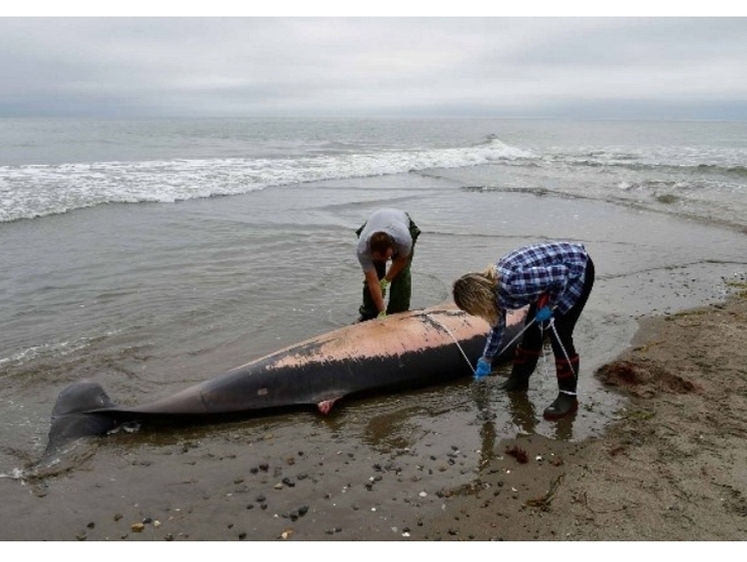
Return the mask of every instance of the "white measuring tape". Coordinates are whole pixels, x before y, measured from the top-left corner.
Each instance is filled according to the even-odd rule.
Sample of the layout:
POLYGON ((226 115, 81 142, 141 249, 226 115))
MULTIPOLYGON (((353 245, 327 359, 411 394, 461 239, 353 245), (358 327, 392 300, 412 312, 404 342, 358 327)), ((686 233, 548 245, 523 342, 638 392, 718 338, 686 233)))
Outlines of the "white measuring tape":
MULTIPOLYGON (((474 374, 475 371, 471 362, 457 339, 449 329, 441 321, 426 313, 428 317, 442 328, 451 337, 474 374)), ((565 348, 560 339, 554 321, 554 317, 551 317, 548 326, 551 328, 568 364, 570 365, 570 359, 565 348)), ((503 348, 498 355, 502 354, 514 344, 525 332, 530 326, 536 322, 536 317, 529 321, 518 334, 507 344, 503 348)), ((544 340, 544 327, 540 324, 541 335, 541 339, 544 340)), ((574 376, 578 376, 574 371, 574 376)))
MULTIPOLYGON (((436 323, 447 332, 454 341, 458 348, 470 367, 473 373, 475 372, 471 362, 464 351, 457 339, 449 329, 449 328, 437 319, 427 314, 426 314, 430 319, 436 323)), ((527 323, 521 331, 506 345, 503 348, 498 355, 500 355, 513 345, 536 320, 537 319, 533 319, 528 323, 527 323)), ((556 336, 557 338, 557 331, 556 336)))

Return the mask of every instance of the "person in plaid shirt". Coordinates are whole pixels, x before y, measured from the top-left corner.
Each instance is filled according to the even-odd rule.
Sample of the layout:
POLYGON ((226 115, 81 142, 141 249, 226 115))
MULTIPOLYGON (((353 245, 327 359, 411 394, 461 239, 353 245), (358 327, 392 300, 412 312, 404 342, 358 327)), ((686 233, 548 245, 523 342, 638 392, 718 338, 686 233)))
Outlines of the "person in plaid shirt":
POLYGON ((510 376, 500 387, 507 391, 527 391, 529 379, 541 354, 544 332, 550 327, 551 343, 555 359, 559 393, 557 398, 544 412, 545 419, 557 419, 576 411, 578 405, 576 392, 579 364, 579 358, 573 342, 573 330, 590 294, 595 276, 593 263, 582 244, 562 242, 549 242, 519 248, 509 253, 480 273, 469 273, 454 281, 453 296, 456 305, 467 313, 483 317, 491 327, 482 356, 477 363, 475 378, 479 379, 491 373, 492 360, 499 353, 506 325, 506 310, 530 306, 522 340, 516 349, 510 376))

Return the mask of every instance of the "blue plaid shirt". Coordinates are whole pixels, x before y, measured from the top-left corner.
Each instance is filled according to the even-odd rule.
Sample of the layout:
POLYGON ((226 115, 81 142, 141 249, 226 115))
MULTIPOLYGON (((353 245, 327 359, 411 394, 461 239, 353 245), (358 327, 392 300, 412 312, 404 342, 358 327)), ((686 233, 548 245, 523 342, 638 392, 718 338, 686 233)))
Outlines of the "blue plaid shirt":
POLYGON ((567 313, 577 301, 583 291, 585 272, 588 256, 583 245, 561 242, 553 242, 522 247, 511 252, 499 260, 496 265, 499 277, 499 286, 496 298, 500 313, 498 323, 490 329, 484 350, 483 356, 490 360, 500 351, 499 346, 503 338, 506 326, 506 311, 510 309, 518 309, 536 302, 546 292, 549 296, 549 307, 555 307, 560 314, 567 313))

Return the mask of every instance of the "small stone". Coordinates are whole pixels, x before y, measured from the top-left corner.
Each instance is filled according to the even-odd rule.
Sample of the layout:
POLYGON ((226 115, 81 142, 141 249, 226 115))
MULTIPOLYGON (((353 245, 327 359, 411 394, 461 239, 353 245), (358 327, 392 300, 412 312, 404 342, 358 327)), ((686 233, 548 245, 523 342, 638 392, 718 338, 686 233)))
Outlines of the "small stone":
POLYGON ((145 527, 143 523, 135 523, 131 525, 131 530, 134 532, 138 532, 138 533, 143 531, 145 527))

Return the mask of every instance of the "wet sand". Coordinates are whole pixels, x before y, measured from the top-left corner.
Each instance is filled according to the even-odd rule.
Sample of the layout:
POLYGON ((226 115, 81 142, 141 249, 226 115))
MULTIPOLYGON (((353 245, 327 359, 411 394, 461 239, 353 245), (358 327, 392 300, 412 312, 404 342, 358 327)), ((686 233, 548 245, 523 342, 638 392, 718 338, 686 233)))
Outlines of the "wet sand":
MULTIPOLYGON (((743 540, 747 531, 747 498, 744 491, 747 446, 747 285, 741 284, 727 303, 644 320, 630 350, 596 370, 595 379, 627 398, 624 406, 602 436, 575 441, 538 435, 531 430, 536 417, 526 396, 514 399, 517 427, 524 428, 513 438, 502 438, 492 431, 489 414, 479 429, 491 455, 438 439, 438 423, 429 424, 430 435, 415 449, 407 447, 413 427, 398 426, 396 413, 406 399, 417 410, 418 394, 392 399, 391 421, 375 402, 347 409, 337 418, 323 419, 311 413, 299 415, 309 423, 289 427, 272 419, 256 420, 230 427, 200 428, 119 437, 113 442, 83 447, 88 458, 72 473, 5 489, 3 536, 7 539, 102 540, 297 540, 305 541, 346 540, 475 540, 656 540, 743 540), (355 415, 369 419, 361 443, 340 432, 332 438, 333 449, 323 436, 355 415), (377 454, 377 445, 390 452, 377 454)), ((573 418, 557 422, 558 433, 571 428, 573 418)), ((441 423, 455 423, 451 416, 441 416, 441 423)), ((587 402, 576 415, 583 417, 587 402)))
POLYGON ((728 303, 645 320, 632 348, 615 361, 602 366, 595 375, 602 383, 618 390, 630 400, 603 436, 573 444, 529 435, 503 441, 496 446, 504 452, 503 458, 492 461, 469 488, 456 491, 447 511, 426 522, 429 539, 492 540, 739 541, 747 537, 747 446, 747 284, 728 303), (522 464, 510 451, 516 449, 526 451, 528 461, 522 464))

